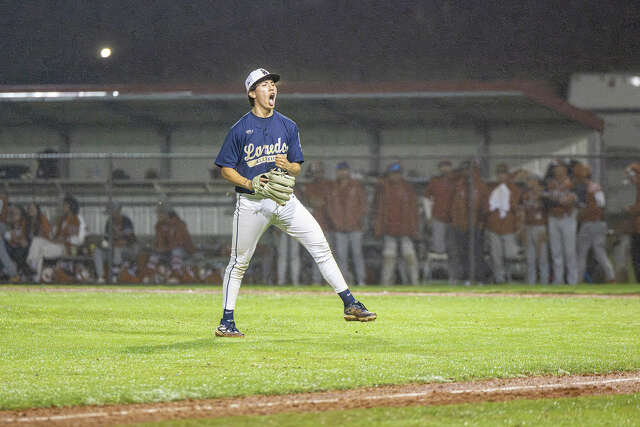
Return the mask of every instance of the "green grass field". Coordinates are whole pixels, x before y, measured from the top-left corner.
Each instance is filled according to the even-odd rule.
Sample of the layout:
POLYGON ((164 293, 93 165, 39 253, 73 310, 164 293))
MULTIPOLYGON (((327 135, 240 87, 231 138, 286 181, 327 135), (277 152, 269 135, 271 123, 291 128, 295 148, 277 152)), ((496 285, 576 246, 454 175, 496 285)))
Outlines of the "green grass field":
POLYGON ((515 426, 533 425, 538 426, 640 426, 640 394, 631 395, 511 401, 507 402, 437 406, 393 408, 378 408, 342 411, 329 411, 318 413, 288 413, 266 416, 244 416, 210 419, 173 421, 139 424, 140 427, 174 427, 257 426, 267 427, 272 426, 289 427, 311 425, 338 426, 342 425, 379 426, 515 426))
POLYGON ((220 316, 220 295, 197 294, 16 292, 0 287, 0 407, 6 409, 70 405, 139 402, 350 388, 368 385, 447 381, 553 373, 593 373, 640 368, 640 320, 638 299, 475 297, 380 295, 361 298, 380 317, 372 324, 342 321, 340 300, 328 291, 314 295, 240 295, 236 318, 239 328, 248 335, 244 340, 215 339, 211 334, 220 316))

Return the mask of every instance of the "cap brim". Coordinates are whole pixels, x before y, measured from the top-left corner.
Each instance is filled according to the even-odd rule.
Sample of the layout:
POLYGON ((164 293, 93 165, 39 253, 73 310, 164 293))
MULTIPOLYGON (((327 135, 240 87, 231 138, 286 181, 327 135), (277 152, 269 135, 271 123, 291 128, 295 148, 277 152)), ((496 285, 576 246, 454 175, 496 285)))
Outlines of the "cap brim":
POLYGON ((280 79, 280 75, 272 73, 271 73, 262 77, 254 82, 249 88, 248 92, 255 89, 255 86, 261 82, 265 80, 266 80, 270 79, 274 81, 274 83, 278 82, 280 79))

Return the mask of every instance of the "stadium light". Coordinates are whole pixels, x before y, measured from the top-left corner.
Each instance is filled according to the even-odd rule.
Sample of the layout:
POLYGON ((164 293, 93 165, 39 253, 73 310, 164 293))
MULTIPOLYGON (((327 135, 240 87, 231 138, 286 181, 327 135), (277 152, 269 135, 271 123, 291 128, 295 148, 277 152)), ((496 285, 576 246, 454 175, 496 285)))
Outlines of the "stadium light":
POLYGON ((100 57, 104 59, 108 58, 110 57, 112 53, 112 49, 109 47, 103 47, 100 51, 100 57))

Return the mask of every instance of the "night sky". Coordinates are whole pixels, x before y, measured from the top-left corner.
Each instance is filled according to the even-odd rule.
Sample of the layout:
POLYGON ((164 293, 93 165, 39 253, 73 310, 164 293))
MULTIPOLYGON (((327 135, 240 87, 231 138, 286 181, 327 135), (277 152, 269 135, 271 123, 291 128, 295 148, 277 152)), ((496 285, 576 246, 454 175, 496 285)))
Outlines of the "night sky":
POLYGON ((285 79, 299 81, 357 81, 526 78, 547 80, 561 89, 573 71, 640 71, 640 1, 530 1, 352 1, 286 0, 267 2, 238 0, 232 1, 173 0, 83 1, 0 1, 0 84, 85 83, 231 83, 241 86, 247 72, 258 66, 282 73, 285 79), (105 44, 112 46, 115 54, 106 61, 98 57, 99 47, 105 44))

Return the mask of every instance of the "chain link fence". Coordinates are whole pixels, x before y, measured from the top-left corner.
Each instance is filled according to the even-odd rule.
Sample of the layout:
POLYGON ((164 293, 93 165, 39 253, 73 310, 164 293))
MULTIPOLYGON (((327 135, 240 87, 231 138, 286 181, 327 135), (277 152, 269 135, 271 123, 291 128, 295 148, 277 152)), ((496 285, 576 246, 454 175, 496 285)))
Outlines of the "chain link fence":
MULTIPOLYGON (((632 258, 636 252, 637 214, 634 154, 607 155, 514 155, 473 157, 430 155, 379 157, 353 155, 307 158, 295 191, 324 230, 347 281, 353 284, 396 284, 439 283, 460 284, 517 282, 530 283, 625 282, 635 280, 632 258)), ((67 154, 0 154, 3 201, 1 222, 3 243, 0 253, 4 279, 14 282, 97 283, 219 283, 229 257, 232 220, 236 198, 232 185, 222 180, 214 163, 215 153, 107 153, 67 154)), ((244 283, 312 285, 323 280, 305 249, 273 226, 262 236, 244 283)))

